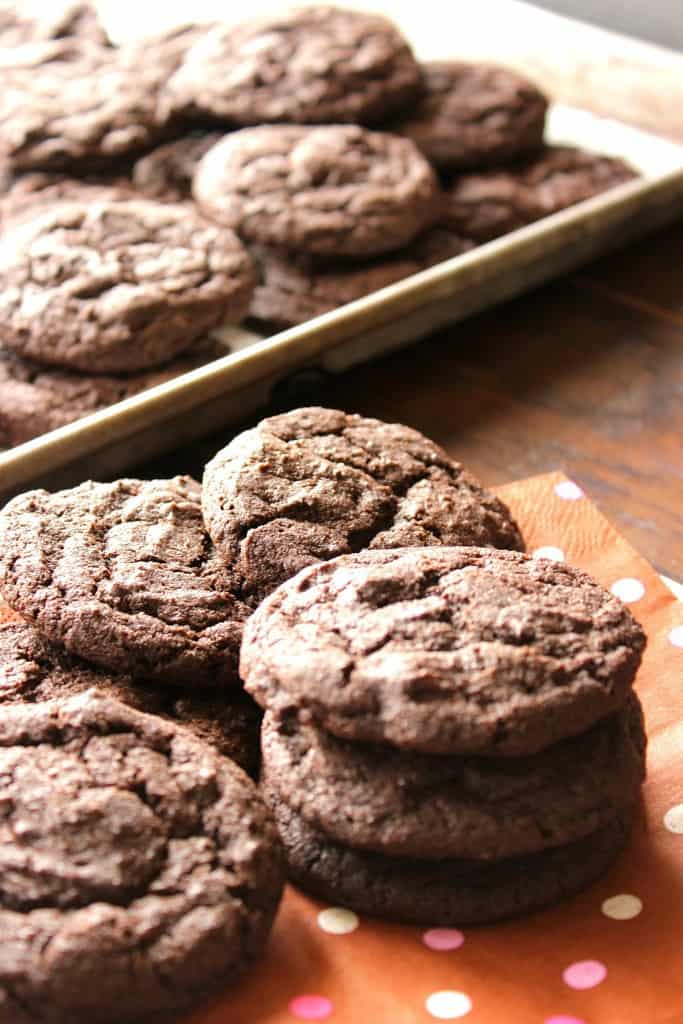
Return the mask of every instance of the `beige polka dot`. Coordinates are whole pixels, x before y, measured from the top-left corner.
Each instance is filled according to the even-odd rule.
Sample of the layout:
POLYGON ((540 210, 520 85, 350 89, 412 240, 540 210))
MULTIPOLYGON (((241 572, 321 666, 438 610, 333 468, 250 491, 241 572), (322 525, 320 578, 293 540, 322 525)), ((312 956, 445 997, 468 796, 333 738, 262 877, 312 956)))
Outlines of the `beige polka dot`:
POLYGON ((317 922, 321 930, 329 934, 338 935, 343 935, 348 934, 356 930, 359 925, 359 918, 354 912, 346 909, 337 907, 330 907, 318 913, 317 922))
POLYGON ((669 832, 676 834, 683 834, 683 803, 672 806, 665 814, 663 820, 664 825, 669 832))
POLYGON ((431 1016, 438 1019, 447 1020, 459 1019, 469 1013, 472 1007, 471 999, 464 993, 459 991, 444 990, 431 993, 425 1001, 426 1009, 431 1016))
POLYGON ((641 599, 645 593, 645 588, 642 582, 638 579, 625 577, 615 581, 610 588, 612 593, 625 603, 632 603, 641 599))
POLYGON ((632 894, 619 894, 604 900, 601 906, 602 911, 605 916, 615 920, 629 920, 639 915, 642 910, 643 905, 641 900, 636 896, 632 894))
POLYGON ((669 642, 674 646, 683 648, 683 625, 679 625, 671 629, 668 635, 669 642))
POLYGON ((542 558, 560 562, 565 561, 565 554, 561 548, 549 545, 537 548, 532 552, 533 558, 542 558))

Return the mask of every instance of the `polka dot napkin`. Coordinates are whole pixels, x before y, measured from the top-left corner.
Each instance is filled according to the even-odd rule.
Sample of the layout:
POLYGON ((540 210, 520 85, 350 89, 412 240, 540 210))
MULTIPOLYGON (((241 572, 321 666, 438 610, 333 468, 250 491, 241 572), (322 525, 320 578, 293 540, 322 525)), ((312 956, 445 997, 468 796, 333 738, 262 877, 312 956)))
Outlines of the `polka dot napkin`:
POLYGON ((636 686, 644 704, 649 737, 648 772, 641 812, 628 850, 604 879, 573 900, 531 917, 494 926, 467 929, 402 927, 375 921, 341 907, 320 905, 290 888, 284 900, 266 955, 236 991, 184 1024, 295 1024, 302 1021, 328 1021, 332 1024, 431 1024, 435 1021, 463 1020, 468 1024, 683 1024, 683 603, 676 600, 649 565, 609 525, 576 484, 556 473, 513 484, 498 490, 522 525, 530 552, 537 557, 563 559, 589 571, 628 604, 648 632, 648 646, 636 686))

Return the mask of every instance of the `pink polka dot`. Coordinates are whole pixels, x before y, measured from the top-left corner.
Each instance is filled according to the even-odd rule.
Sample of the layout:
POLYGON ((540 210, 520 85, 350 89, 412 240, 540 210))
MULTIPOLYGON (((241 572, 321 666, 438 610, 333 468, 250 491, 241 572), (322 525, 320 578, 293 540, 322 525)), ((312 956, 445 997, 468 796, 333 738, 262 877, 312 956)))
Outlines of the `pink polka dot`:
POLYGON ((433 928, 423 933, 422 940, 425 946, 432 950, 439 951, 447 951, 454 950, 460 947, 465 941, 464 936, 461 932, 455 929, 443 928, 433 928))
POLYGON ((557 496, 566 500, 578 500, 584 496, 583 490, 574 482, 570 480, 564 480, 555 485, 554 489, 557 496))
POLYGON ((564 970, 563 979, 568 986, 577 990, 591 989, 601 983, 607 975, 607 968, 602 962, 594 960, 586 960, 573 963, 564 970))
POLYGON ((333 1005, 330 1000, 323 996, 312 994, 306 994, 298 996, 290 1001, 289 1006, 290 1013, 295 1017, 301 1020, 308 1020, 312 1021, 323 1020, 329 1017, 333 1010, 333 1005))
POLYGON ((561 1014, 562 1015, 554 1015, 545 1019, 543 1024, 585 1024, 584 1020, 574 1016, 561 1014))

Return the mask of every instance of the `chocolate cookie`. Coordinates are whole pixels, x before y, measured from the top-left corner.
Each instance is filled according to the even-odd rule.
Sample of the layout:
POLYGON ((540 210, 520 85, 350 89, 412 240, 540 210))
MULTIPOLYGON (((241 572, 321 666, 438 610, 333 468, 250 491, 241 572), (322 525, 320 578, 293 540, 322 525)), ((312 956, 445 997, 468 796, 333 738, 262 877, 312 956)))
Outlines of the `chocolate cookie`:
POLYGON ((411 138, 432 163, 441 168, 450 169, 473 167, 504 163, 541 147, 548 101, 541 91, 528 80, 510 69, 489 65, 454 62, 433 62, 422 65, 424 85, 422 97, 400 118, 391 124, 391 130, 411 138))
POLYGON ((199 485, 186 476, 166 481, 121 480, 111 484, 87 482, 73 489, 52 494, 42 490, 27 492, 8 503, 0 514, 0 587, 7 603, 29 619, 45 637, 100 667, 142 678, 155 678, 163 683, 196 687, 238 685, 237 661, 242 629, 249 610, 236 596, 233 573, 223 566, 202 527, 199 485))
POLYGON ((32 17, 25 9, 29 6, 22 1, 22 11, 18 11, 18 5, 14 3, 0 7, 0 47, 5 48, 18 46, 28 42, 42 41, 74 36, 104 45, 109 45, 110 41, 94 7, 90 3, 70 2, 61 3, 56 9, 47 12, 44 4, 39 16, 32 17))
POLYGON ((211 340, 206 340, 163 367, 129 376, 86 375, 73 371, 45 367, 8 350, 0 349, 0 445, 17 445, 124 400, 227 354, 226 346, 211 340))
POLYGON ((77 179, 60 172, 29 172, 11 177, 5 192, 0 198, 0 220, 4 231, 16 222, 28 219, 59 202, 81 201, 85 202, 130 199, 138 196, 120 169, 112 173, 91 174, 77 179))
POLYGON ((540 753, 520 758, 462 758, 414 754, 338 740, 324 731, 289 718, 282 719, 266 714, 262 736, 264 775, 268 786, 313 828, 339 843, 392 856, 435 859, 450 858, 494 860, 531 853, 576 841, 606 826, 617 813, 636 802, 644 774, 646 743, 641 705, 633 693, 624 708, 579 736, 564 740, 540 753))
POLYGON ((389 744, 426 753, 528 755, 584 730, 621 707, 626 700, 645 645, 644 632, 625 606, 584 573, 570 566, 509 551, 468 547, 435 547, 394 551, 363 551, 308 568, 268 597, 251 618, 244 633, 240 670, 247 689, 264 708, 285 711, 294 709, 340 738, 389 744))
POLYGON ((337 844, 305 823, 289 806, 267 789, 265 795, 271 804, 285 849, 289 879, 316 898, 366 914, 410 924, 452 926, 489 923, 531 912, 572 897, 604 874, 625 846, 630 830, 632 811, 631 807, 592 835, 568 845, 517 858, 491 863, 452 859, 432 861, 382 856, 337 844))
POLYGON ((0 1020, 5 1024, 72 1024, 77 1021, 119 1024, 164 1019, 202 1003, 230 983, 263 949, 282 890, 282 857, 273 822, 256 789, 244 773, 185 730, 92 692, 71 699, 4 708, 0 721, 0 929, 4 940, 0 967, 0 1020))
POLYGON ((79 39, 70 38, 41 43, 32 43, 1 54, 3 88, 0 98, 0 153, 15 170, 87 168, 138 152, 160 140, 168 129, 168 119, 159 112, 160 69, 154 61, 131 61, 124 50, 110 49, 79 39))
POLYGON ((454 543, 523 548, 522 538, 505 505, 489 493, 441 448, 411 428, 313 406, 266 419, 255 428, 239 435, 206 466, 202 502, 206 526, 225 562, 243 579, 243 592, 256 601, 309 564, 366 548, 391 548, 454 543))
POLYGON ((162 145, 138 160, 133 167, 132 178, 135 188, 148 196, 168 201, 180 201, 190 198, 192 181, 198 163, 210 148, 223 138, 224 132, 206 132, 198 131, 192 134, 162 145))
POLYGON ((538 156, 515 167, 458 176, 447 190, 443 221, 445 225, 478 241, 484 242, 524 226, 635 178, 637 174, 620 159, 602 156, 569 147, 548 147, 538 156))
POLYGON ((254 318, 277 327, 286 327, 301 323, 330 311, 412 275, 430 266, 470 250, 474 243, 446 230, 432 228, 401 251, 351 266, 348 262, 330 260, 322 263, 320 258, 257 246, 249 249, 257 270, 257 281, 252 298, 249 313, 254 318))
POLYGON ((129 676, 115 675, 91 668, 86 663, 43 640, 33 627, 25 622, 0 624, 0 706, 18 703, 32 703, 75 696, 94 688, 102 695, 120 700, 138 710, 163 716, 187 727, 221 754, 234 760, 250 775, 256 776, 260 762, 259 741, 261 715, 257 706, 245 693, 229 691, 219 696, 188 690, 173 691, 149 684, 139 684, 129 676))
POLYGON ((268 122, 319 123, 374 123, 411 101, 419 92, 421 73, 407 42, 390 21, 377 15, 325 6, 312 6, 250 21, 237 26, 216 25, 190 50, 164 93, 171 109, 185 115, 211 117, 242 126, 268 122))
POLYGON ((369 256, 397 249, 408 243, 437 218, 440 195, 434 171, 410 140, 349 125, 303 127, 290 125, 255 127, 232 133, 211 149, 199 163, 193 184, 193 195, 209 216, 234 229, 247 240, 288 249, 339 256, 369 256))
POLYGON ((29 219, 12 224, 0 242, 0 315, 2 319, 2 342, 20 354, 46 364, 61 365, 93 373, 127 373, 163 364, 190 347, 192 343, 225 321, 239 321, 247 311, 253 283, 253 269, 247 252, 232 232, 216 227, 187 206, 163 204, 149 199, 111 200, 61 202, 29 219))

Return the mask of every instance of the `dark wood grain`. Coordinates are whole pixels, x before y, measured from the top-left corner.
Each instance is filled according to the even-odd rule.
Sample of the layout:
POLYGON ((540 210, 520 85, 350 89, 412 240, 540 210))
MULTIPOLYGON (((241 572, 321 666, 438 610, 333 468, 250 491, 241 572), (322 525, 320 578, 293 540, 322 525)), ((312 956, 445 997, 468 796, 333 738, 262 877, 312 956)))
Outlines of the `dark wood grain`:
MULTIPOLYGON (((298 396, 286 393, 270 410, 313 401, 412 425, 438 441, 490 486, 559 468, 580 483, 617 527, 657 568, 683 580, 683 223, 613 256, 604 258, 575 275, 442 332, 411 348, 354 369, 298 396)), ((229 438, 216 436, 145 468, 156 472, 189 471, 200 475, 204 461, 229 438)))

